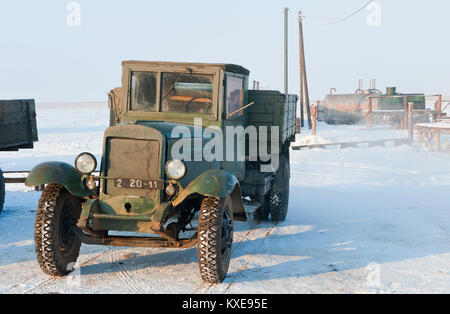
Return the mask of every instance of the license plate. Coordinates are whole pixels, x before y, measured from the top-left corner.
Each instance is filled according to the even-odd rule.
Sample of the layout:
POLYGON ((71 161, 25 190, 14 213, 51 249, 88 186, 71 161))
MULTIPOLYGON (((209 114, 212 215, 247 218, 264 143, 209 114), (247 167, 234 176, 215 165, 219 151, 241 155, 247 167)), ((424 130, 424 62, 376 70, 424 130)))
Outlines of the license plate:
POLYGON ((114 178, 114 183, 115 187, 119 188, 144 189, 152 189, 150 190, 159 189, 164 189, 164 181, 160 180, 150 180, 136 179, 116 178, 115 180, 114 178))

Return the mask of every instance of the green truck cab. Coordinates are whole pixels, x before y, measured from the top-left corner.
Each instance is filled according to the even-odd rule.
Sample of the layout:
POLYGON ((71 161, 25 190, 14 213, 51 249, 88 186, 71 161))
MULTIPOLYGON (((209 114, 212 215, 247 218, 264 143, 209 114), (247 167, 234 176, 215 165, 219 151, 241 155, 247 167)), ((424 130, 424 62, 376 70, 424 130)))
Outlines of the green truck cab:
POLYGON ((99 163, 91 153, 82 153, 75 159, 75 167, 62 162, 50 162, 37 165, 31 172, 26 182, 27 186, 46 185, 37 209, 35 235, 37 258, 44 272, 53 276, 67 275, 78 256, 81 243, 120 246, 187 248, 197 245, 200 273, 204 281, 215 283, 223 281, 229 267, 233 238, 233 221, 246 221, 250 216, 260 220, 284 221, 287 215, 289 192, 289 147, 295 136, 295 119, 297 95, 284 95, 277 91, 264 91, 248 90, 248 70, 238 65, 215 64, 123 61, 122 86, 109 92, 110 126, 105 132, 102 159, 99 163), (111 233, 134 232, 143 236, 110 235, 111 233), (97 164, 101 167, 97 176, 97 164))

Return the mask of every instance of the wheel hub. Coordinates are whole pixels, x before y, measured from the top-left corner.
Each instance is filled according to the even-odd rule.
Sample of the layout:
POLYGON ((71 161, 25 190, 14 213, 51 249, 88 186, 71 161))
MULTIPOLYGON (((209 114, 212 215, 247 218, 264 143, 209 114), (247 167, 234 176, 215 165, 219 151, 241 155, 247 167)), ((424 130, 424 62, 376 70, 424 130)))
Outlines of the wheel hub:
POLYGON ((221 237, 220 243, 222 260, 223 258, 224 262, 226 260, 232 245, 233 237, 233 228, 232 221, 228 213, 229 208, 225 208, 224 213, 222 218, 221 237))

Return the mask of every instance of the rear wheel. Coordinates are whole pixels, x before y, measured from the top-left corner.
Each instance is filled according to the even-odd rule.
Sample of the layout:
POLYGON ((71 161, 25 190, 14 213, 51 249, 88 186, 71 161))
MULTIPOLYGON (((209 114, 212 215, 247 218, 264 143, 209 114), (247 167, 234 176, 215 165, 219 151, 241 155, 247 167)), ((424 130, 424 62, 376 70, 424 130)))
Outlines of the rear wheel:
POLYGON ((72 271, 78 257, 81 244, 80 240, 76 237, 72 230, 80 216, 81 210, 81 201, 69 193, 62 185, 50 184, 45 188, 40 199, 36 215, 35 230, 35 248, 37 256, 37 260, 42 270, 47 274, 53 276, 64 276, 68 274, 72 271))
POLYGON ((203 280, 210 283, 220 283, 225 279, 230 263, 233 238, 233 215, 232 202, 230 197, 223 198, 215 197, 208 197, 202 201, 200 210, 198 232, 198 256, 200 273, 203 280))
POLYGON ((3 173, 1 169, 0 170, 0 213, 2 212, 5 198, 5 183, 3 173))
POLYGON ((270 197, 269 201, 270 211, 272 221, 277 222, 285 221, 287 214, 289 202, 289 191, 290 173, 289 146, 285 146, 282 151, 280 162, 280 166, 278 170, 275 175, 272 189, 270 193, 270 197))

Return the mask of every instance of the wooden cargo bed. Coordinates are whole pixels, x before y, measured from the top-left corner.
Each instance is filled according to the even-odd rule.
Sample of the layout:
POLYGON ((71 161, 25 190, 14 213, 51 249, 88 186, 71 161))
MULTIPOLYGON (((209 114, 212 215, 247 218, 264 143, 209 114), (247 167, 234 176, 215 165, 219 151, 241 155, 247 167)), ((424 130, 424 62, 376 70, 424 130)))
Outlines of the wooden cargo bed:
POLYGON ((268 139, 270 142, 271 126, 279 126, 279 134, 280 144, 283 144, 287 141, 293 141, 295 137, 296 125, 296 110, 298 97, 295 95, 290 95, 286 96, 278 91, 260 90, 249 90, 249 102, 254 102, 253 106, 249 107, 247 114, 247 126, 254 126, 258 129, 262 126, 266 126, 268 129, 268 139))

